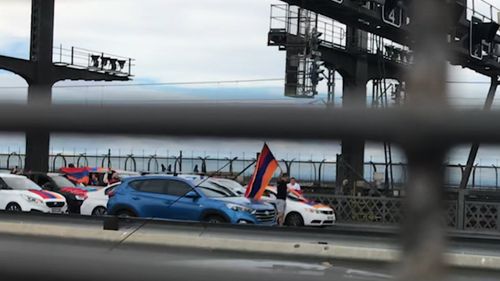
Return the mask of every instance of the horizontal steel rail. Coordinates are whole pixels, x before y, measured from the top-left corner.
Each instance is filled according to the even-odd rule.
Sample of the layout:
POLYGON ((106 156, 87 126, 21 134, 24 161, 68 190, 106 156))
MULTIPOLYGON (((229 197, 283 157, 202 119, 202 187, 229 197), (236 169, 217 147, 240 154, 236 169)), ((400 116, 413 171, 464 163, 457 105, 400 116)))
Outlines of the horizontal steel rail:
POLYGON ((0 130, 13 132, 38 131, 118 134, 198 136, 238 138, 284 138, 284 132, 300 132, 293 134, 287 134, 285 138, 299 140, 305 139, 324 140, 347 139, 362 139, 376 141, 391 141, 399 144, 405 149, 427 146, 435 147, 440 146, 445 147, 469 142, 500 143, 500 128, 497 122, 500 118, 500 112, 464 111, 423 106, 418 109, 386 109, 382 110, 354 108, 336 109, 325 109, 290 107, 248 107, 239 105, 225 106, 184 106, 180 105, 155 107, 119 106, 110 107, 88 106, 65 106, 55 105, 51 107, 15 105, 1 105, 0 110, 0 130))

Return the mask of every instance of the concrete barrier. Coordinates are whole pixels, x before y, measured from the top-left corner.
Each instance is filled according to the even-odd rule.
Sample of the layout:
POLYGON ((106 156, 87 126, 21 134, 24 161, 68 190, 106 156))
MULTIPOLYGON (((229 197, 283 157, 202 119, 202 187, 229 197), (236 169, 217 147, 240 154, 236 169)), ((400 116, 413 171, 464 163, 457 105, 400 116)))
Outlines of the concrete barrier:
MULTIPOLYGON (((163 247, 174 247, 235 252, 271 256, 302 257, 324 259, 338 259, 368 262, 385 262, 393 263, 399 260, 401 253, 394 241, 364 242, 362 238, 353 236, 351 240, 330 235, 322 236, 319 241, 317 236, 304 234, 285 236, 268 235, 266 231, 260 234, 253 229, 251 235, 247 235, 246 229, 217 228, 213 229, 209 226, 191 225, 161 224, 156 223, 150 224, 146 221, 138 221, 126 224, 117 231, 104 231, 99 221, 85 224, 76 223, 53 223, 46 221, 6 220, 8 221, 0 221, 0 234, 26 236, 45 238, 80 240, 102 242, 103 246, 113 248, 125 245, 133 245, 163 247)), ((500 266, 500 256, 495 255, 493 251, 487 254, 480 255, 469 252, 451 252, 445 253, 444 257, 448 265, 461 268, 498 270, 500 266)))

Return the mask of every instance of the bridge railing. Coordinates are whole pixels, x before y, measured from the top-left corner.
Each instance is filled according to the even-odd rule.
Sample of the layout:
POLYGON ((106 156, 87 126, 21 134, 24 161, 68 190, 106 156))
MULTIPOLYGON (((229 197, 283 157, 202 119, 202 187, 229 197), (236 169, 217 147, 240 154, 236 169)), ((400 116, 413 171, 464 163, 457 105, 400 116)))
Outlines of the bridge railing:
MULTIPOLYGON (((385 225, 399 225, 404 219, 404 199, 400 198, 370 197, 348 196, 343 196, 328 194, 306 194, 307 198, 330 206, 334 208, 339 223, 369 223, 385 225)), ((443 221, 449 228, 474 231, 500 231, 500 203, 496 202, 486 202, 466 200, 463 209, 459 208, 458 200, 446 200, 443 215, 443 221), (464 221, 459 223, 460 218, 464 221), (463 213, 463 216, 458 213, 463 213)))
POLYGON ((500 230, 500 218, 499 214, 500 210, 500 203, 496 202, 483 202, 474 201, 465 203, 464 218, 464 229, 469 230, 496 230, 500 230))
POLYGON ((279 30, 294 35, 303 36, 311 33, 312 29, 314 28, 321 33, 320 39, 322 40, 322 44, 330 47, 345 48, 346 44, 346 28, 344 24, 332 19, 309 11, 285 4, 275 4, 271 6, 271 11, 270 30, 278 31, 279 30))
POLYGON ((134 65, 134 59, 116 55, 75 47, 65 47, 61 45, 59 46, 54 46, 53 51, 53 60, 54 64, 86 69, 91 71, 102 72, 118 76, 132 76, 132 68, 134 65))
MULTIPOLYGON (((221 172, 239 174, 245 181, 249 179, 253 171, 252 167, 248 168, 256 159, 242 156, 233 161, 231 165, 226 165, 231 157, 212 157, 205 155, 199 156, 193 153, 184 155, 190 155, 181 157, 177 155, 166 156, 139 154, 112 154, 108 160, 108 154, 88 154, 76 153, 59 153, 50 156, 50 169, 55 172, 71 163, 77 166, 110 166, 114 169, 153 173, 162 172, 162 167, 172 172, 193 173, 206 171, 217 171, 221 168, 221 172)), ((336 185, 337 165, 335 161, 329 161, 282 159, 279 163, 283 171, 287 171, 301 181, 303 185, 326 186, 332 187, 336 185)), ((482 165, 476 164, 473 168, 468 188, 493 189, 500 189, 500 167, 495 165, 482 165)), ((407 181, 407 169, 406 163, 387 163, 372 161, 365 163, 364 167, 366 180, 374 183, 377 174, 385 174, 390 168, 393 172, 394 186, 400 186, 407 181)), ((465 165, 458 164, 445 164, 445 183, 447 187, 458 187, 465 165)), ((0 154, 0 170, 11 170, 16 166, 23 168, 25 155, 18 152, 0 154)), ((386 183, 385 179, 382 183, 386 183)))
MULTIPOLYGON (((321 34, 319 38, 322 46, 330 48, 336 48, 345 49, 347 45, 347 27, 340 22, 325 16, 314 13, 313 12, 285 4, 271 5, 270 30, 276 32, 285 32, 292 35, 301 36, 306 36, 312 33, 313 28, 321 34)), ((385 59, 394 61, 400 63, 409 64, 413 62, 412 54, 408 47, 396 43, 390 40, 368 33, 366 48, 361 46, 360 50, 371 54, 382 53, 385 59)))
POLYGON ((482 0, 467 0, 467 18, 469 21, 473 17, 479 18, 484 22, 500 22, 500 9, 496 7, 488 1, 482 0))
MULTIPOLYGON (((92 154, 78 153, 59 153, 50 156, 50 169, 55 172, 71 163, 77 166, 102 166, 106 167, 110 164, 111 168, 131 171, 157 173, 165 169, 171 172, 177 172, 190 173, 203 172, 203 166, 207 172, 220 170, 225 173, 232 173, 239 176, 245 182, 251 177, 253 170, 252 163, 256 160, 242 154, 230 165, 226 165, 231 157, 213 157, 205 155, 198 155, 193 152, 183 154, 188 156, 180 157, 176 155, 167 156, 139 154, 92 154)), ((307 186, 312 185, 318 187, 334 187, 336 182, 336 175, 337 165, 335 161, 300 160, 294 159, 281 159, 279 163, 283 171, 287 171, 293 176, 298 178, 303 185, 307 186)), ((407 181, 408 169, 406 163, 387 163, 371 161, 364 164, 365 179, 370 182, 375 182, 381 173, 385 179, 381 182, 384 187, 392 188, 403 185, 407 181), (388 182, 385 175, 390 168, 393 172, 394 186, 387 186, 388 182)), ((474 165, 468 188, 473 189, 500 189, 500 167, 493 165, 478 165, 474 165)), ((447 187, 455 188, 459 185, 465 165, 455 164, 445 164, 445 183, 447 187)), ((25 155, 18 152, 0 154, 0 170, 11 170, 16 166, 22 168, 24 163, 25 155)))

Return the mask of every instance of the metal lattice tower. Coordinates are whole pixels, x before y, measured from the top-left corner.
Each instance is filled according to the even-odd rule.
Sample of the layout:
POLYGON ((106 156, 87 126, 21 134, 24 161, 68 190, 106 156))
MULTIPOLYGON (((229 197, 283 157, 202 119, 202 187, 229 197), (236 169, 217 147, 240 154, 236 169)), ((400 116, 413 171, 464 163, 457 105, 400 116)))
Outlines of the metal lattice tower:
MULTIPOLYGON (((281 0, 287 4, 272 5, 271 26, 267 45, 276 46, 287 52, 285 96, 313 98, 317 92, 314 88, 316 83, 300 82, 301 74, 301 63, 294 63, 301 57, 303 46, 308 46, 311 39, 302 30, 315 29, 320 31, 319 55, 329 73, 336 71, 342 75, 344 86, 343 106, 366 107, 366 85, 368 81, 384 81, 388 79, 396 80, 398 88, 394 95, 399 99, 403 90, 405 99, 419 99, 419 95, 407 95, 405 79, 407 71, 413 67, 413 48, 418 44, 412 35, 412 20, 419 16, 410 12, 411 1, 383 0, 281 0), (303 85, 313 84, 312 90, 303 85), (340 33, 338 25, 342 25, 340 33)), ((491 77, 492 85, 487 99, 492 100, 496 91, 500 69, 500 36, 498 32, 499 26, 497 18, 500 14, 500 10, 483 0, 468 1, 464 0, 453 0, 444 2, 446 12, 450 12, 450 24, 446 25, 447 43, 450 55, 446 58, 449 63, 471 69, 477 73, 491 77), (487 7, 486 11, 478 11, 479 2, 487 7)), ((337 175, 340 179, 337 184, 341 185, 343 179, 348 179, 351 186, 364 175, 364 143, 351 140, 342 140, 342 157, 338 159, 346 167, 337 170, 337 175)), ((479 144, 475 144, 471 151, 463 183, 466 186, 479 144)), ((327 77, 330 97, 332 90, 330 77, 327 77)), ((308 75, 310 80, 317 81, 313 73, 308 75)), ((382 92, 385 99, 387 87, 383 87, 382 92)))

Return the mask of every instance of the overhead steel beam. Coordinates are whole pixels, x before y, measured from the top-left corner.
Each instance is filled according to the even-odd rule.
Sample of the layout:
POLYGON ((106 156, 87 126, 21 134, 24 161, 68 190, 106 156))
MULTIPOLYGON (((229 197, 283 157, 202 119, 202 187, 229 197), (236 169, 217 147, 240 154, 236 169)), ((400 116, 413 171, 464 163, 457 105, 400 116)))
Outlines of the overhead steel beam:
MULTIPOLYGON (((381 7, 376 7, 372 10, 361 7, 357 1, 346 0, 341 3, 330 0, 281 0, 291 5, 299 6, 317 13, 331 18, 343 23, 380 36, 406 46, 413 46, 414 42, 411 38, 411 25, 414 21, 409 25, 403 22, 399 27, 389 24, 383 20, 381 7)), ((452 64, 464 66, 484 75, 491 76, 500 72, 500 64, 495 58, 485 57, 481 60, 477 60, 472 58, 467 47, 460 42, 453 42, 448 45, 451 51, 447 57, 452 64)), ((470 28, 470 21, 467 20, 464 12, 467 7, 467 2, 462 0, 455 0, 450 2, 448 8, 452 13, 455 27, 461 34, 468 33, 470 28)), ((496 35, 494 42, 500 42, 500 36, 496 35)))
POLYGON ((3 69, 18 75, 25 79, 29 84, 35 72, 34 64, 30 61, 18 58, 9 57, 0 55, 0 69, 3 69))
POLYGON ((379 7, 374 10, 369 10, 360 6, 356 1, 352 1, 346 0, 341 3, 336 1, 328 0, 281 0, 291 5, 299 6, 314 12, 331 18, 339 21, 343 23, 381 36, 404 45, 409 45, 409 28, 406 26, 398 27, 385 23, 382 18, 382 8, 379 7))
POLYGON ((130 80, 129 76, 124 76, 112 75, 105 72, 91 71, 87 69, 81 69, 55 65, 51 67, 53 67, 54 79, 56 81, 72 80, 95 81, 128 81, 130 80))

